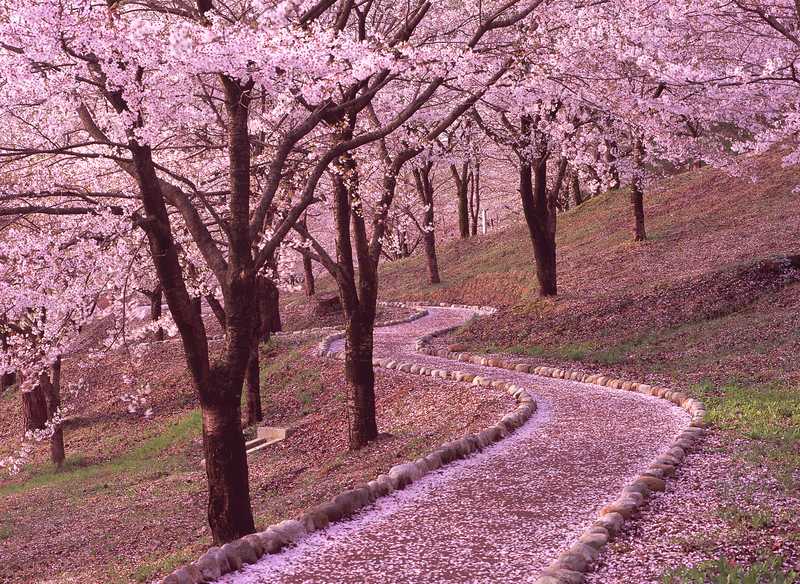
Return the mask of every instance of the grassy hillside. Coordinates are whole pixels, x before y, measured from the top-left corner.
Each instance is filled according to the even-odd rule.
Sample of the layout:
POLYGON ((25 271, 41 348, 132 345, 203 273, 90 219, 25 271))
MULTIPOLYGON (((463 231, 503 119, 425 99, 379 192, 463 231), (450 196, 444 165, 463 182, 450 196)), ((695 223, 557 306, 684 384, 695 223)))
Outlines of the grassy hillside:
POLYGON ((765 260, 783 255, 800 254, 800 196, 791 192, 800 172, 780 167, 777 157, 765 158, 760 166, 764 179, 757 183, 732 178, 710 168, 683 174, 657 185, 646 199, 648 242, 631 242, 631 217, 627 191, 611 191, 559 217, 558 240, 559 298, 553 301, 538 300, 531 246, 523 223, 484 236, 439 247, 443 284, 428 286, 421 256, 387 265, 382 274, 381 290, 386 299, 408 298, 501 306, 503 310, 495 317, 475 322, 457 338, 475 348, 527 353, 534 356, 581 361, 653 373, 675 381, 798 381, 800 361, 793 358, 800 348, 800 273, 765 260))
POLYGON ((721 572, 730 571, 730 581, 748 581, 752 573, 776 572, 763 582, 784 582, 777 566, 800 568, 800 525, 791 509, 800 504, 800 319, 800 269, 776 258, 800 255, 800 195, 791 192, 800 179, 799 170, 782 168, 777 154, 759 160, 760 182, 732 178, 708 168, 676 176, 657 185, 645 198, 649 242, 631 242, 632 216, 626 191, 611 191, 559 217, 558 233, 559 298, 539 300, 528 233, 521 223, 482 237, 440 246, 442 285, 421 285, 427 281, 423 258, 417 257, 384 266, 381 285, 384 298, 429 300, 500 306, 498 314, 476 320, 439 342, 470 351, 505 354, 528 362, 615 373, 619 376, 682 387, 705 401, 714 430, 701 455, 688 464, 676 489, 683 494, 660 502, 638 529, 647 546, 626 538, 614 545, 617 555, 607 559, 611 568, 641 563, 641 557, 672 553, 652 561, 675 567, 687 582, 721 582, 721 572), (691 507, 692 521, 686 519, 685 499, 705 502, 691 507), (704 565, 685 559, 690 552, 709 560, 704 565))

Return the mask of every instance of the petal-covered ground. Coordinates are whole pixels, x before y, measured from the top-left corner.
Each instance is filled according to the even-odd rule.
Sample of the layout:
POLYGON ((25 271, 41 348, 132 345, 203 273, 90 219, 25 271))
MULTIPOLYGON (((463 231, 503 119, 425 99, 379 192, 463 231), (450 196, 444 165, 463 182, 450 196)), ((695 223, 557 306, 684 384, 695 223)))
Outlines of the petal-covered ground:
POLYGON ((591 522, 603 506, 617 497, 622 488, 648 465, 689 421, 685 412, 663 401, 637 394, 421 356, 413 352, 414 340, 426 333, 462 323, 472 315, 468 310, 432 308, 429 316, 411 323, 376 330, 376 355, 428 362, 442 369, 456 369, 506 379, 526 388, 536 398, 540 409, 529 422, 509 438, 471 458, 441 469, 401 492, 381 500, 352 519, 307 538, 291 550, 269 557, 221 580, 226 583, 251 584, 264 582, 307 583, 354 583, 522 582, 531 580, 591 522))

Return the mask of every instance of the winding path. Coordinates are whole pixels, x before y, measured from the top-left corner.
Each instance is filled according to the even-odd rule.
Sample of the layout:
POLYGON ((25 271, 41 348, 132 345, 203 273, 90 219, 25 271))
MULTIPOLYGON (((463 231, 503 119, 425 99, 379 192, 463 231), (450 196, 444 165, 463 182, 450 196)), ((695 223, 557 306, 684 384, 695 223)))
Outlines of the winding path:
POLYGON ((357 516, 304 539, 299 545, 282 553, 264 556, 260 561, 218 581, 229 584, 286 583, 322 584, 451 583, 469 584, 530 582, 591 523, 604 505, 616 498, 621 490, 656 457, 688 423, 688 414, 664 401, 634 393, 462 363, 414 353, 414 341, 423 334, 465 322, 473 313, 464 309, 429 308, 429 315, 414 322, 376 330, 376 356, 428 362, 438 368, 488 374, 526 388, 539 404, 538 412, 510 437, 472 457, 447 466, 395 494, 382 498, 357 516))

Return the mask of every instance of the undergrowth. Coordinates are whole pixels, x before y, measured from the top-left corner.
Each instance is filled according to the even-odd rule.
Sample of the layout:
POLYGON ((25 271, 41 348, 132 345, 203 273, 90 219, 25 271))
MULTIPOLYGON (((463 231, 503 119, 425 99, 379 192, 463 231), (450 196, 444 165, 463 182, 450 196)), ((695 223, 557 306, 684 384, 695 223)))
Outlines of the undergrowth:
POLYGON ((767 464, 787 490, 797 488, 797 477, 800 466, 800 393, 796 388, 783 384, 752 385, 732 383, 718 388, 706 382, 694 388, 694 393, 705 403, 708 413, 708 421, 717 428, 748 439, 747 447, 738 454, 758 464, 767 464))
POLYGON ((775 556, 770 556, 765 559, 748 565, 742 565, 728 559, 723 558, 707 561, 692 567, 682 567, 671 571, 665 574, 662 580, 664 584, 795 584, 800 582, 800 575, 794 571, 784 571, 782 558, 775 556))

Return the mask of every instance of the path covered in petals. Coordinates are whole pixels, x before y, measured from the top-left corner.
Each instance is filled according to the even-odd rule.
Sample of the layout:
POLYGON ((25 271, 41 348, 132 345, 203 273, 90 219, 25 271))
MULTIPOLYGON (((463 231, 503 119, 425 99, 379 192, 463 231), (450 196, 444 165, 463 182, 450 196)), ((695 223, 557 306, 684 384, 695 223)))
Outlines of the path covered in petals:
POLYGON ((402 361, 426 362, 440 369, 459 370, 506 380, 527 389, 540 405, 536 414, 512 436, 470 458, 444 467, 402 491, 380 500, 351 519, 307 537, 299 545, 280 554, 265 556, 257 563, 222 578, 219 582, 239 584, 271 583, 350 583, 354 584, 417 583, 509 583, 530 582, 593 521, 600 509, 618 496, 620 490, 646 467, 688 423, 688 414, 666 402, 634 393, 462 363, 414 353, 414 341, 423 334, 465 322, 473 313, 463 309, 430 308, 428 316, 411 323, 376 330, 376 357, 395 357, 402 361))

